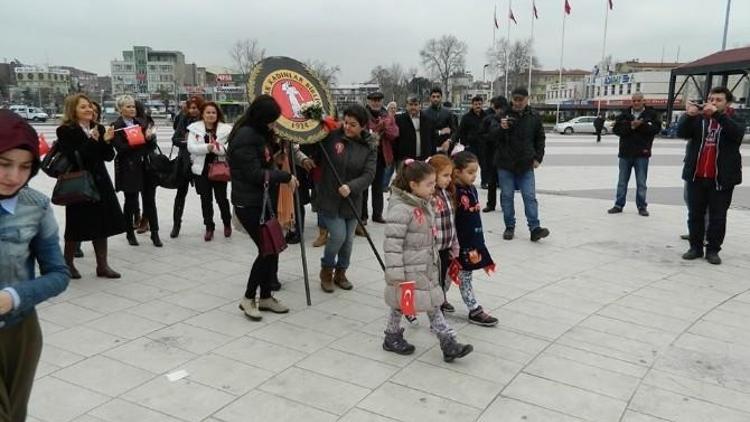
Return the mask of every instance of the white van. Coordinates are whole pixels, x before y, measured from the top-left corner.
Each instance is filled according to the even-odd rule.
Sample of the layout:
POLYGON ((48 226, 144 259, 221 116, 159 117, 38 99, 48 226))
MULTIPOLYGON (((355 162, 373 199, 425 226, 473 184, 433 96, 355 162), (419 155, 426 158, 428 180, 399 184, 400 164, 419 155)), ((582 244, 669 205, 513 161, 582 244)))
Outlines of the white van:
POLYGON ((44 122, 49 119, 48 114, 44 112, 41 108, 29 106, 21 105, 12 105, 9 109, 27 120, 38 122, 44 122))

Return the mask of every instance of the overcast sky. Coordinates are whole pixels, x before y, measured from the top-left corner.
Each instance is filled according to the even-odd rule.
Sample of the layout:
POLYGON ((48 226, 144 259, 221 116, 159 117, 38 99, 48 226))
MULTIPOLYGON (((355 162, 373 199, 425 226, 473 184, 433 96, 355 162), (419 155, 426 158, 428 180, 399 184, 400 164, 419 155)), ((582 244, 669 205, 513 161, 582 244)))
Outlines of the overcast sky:
MULTIPOLYGON (((235 40, 256 37, 269 55, 287 55, 301 60, 316 59, 340 66, 339 82, 365 82, 374 66, 397 62, 407 68, 420 65, 418 52, 428 39, 451 33, 468 44, 467 68, 479 79, 493 35, 493 8, 497 5, 500 27, 496 38, 506 37, 508 0, 264 0, 213 0, 135 0, 129 1, 98 0, 44 1, 39 0, 7 1, 0 2, 0 59, 16 59, 29 64, 69 65, 104 75, 110 74, 109 62, 134 45, 148 45, 155 49, 182 50, 188 61, 203 66, 230 66, 229 49, 235 40)), ((618 60, 638 58, 642 61, 662 61, 674 61, 680 47, 680 61, 690 61, 721 49, 726 0, 613 0, 615 9, 610 12, 606 52, 618 60)), ((590 69, 600 60, 606 0, 569 0, 573 8, 566 24, 564 67, 590 69)), ((540 16, 535 25, 535 51, 544 69, 557 69, 560 58, 563 0, 535 0, 540 16)), ((750 0, 734 0, 732 4, 727 48, 750 46, 750 0)), ((531 0, 514 0, 512 5, 518 24, 511 24, 511 41, 530 37, 531 0)))

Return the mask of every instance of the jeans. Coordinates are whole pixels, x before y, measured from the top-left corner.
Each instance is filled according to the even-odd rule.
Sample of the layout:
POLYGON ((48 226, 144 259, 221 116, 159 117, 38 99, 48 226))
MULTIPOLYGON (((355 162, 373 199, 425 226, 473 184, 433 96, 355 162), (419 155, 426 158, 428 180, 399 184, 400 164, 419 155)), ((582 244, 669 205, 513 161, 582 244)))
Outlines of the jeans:
POLYGON ((385 167, 384 169, 382 183, 382 187, 383 185, 382 191, 385 192, 389 187, 395 171, 395 164, 391 164, 391 165, 385 167))
POLYGON ((699 179, 687 183, 688 203, 689 212, 688 221, 691 249, 698 250, 703 250, 704 237, 707 241, 706 252, 719 252, 725 236, 726 228, 727 211, 731 203, 734 187, 717 190, 714 179, 699 179), (706 210, 708 217, 708 226, 706 230, 706 210))
POLYGON ((327 268, 347 269, 350 264, 354 234, 357 224, 357 218, 346 219, 336 216, 335 217, 318 213, 323 219, 324 226, 328 231, 329 237, 324 250, 324 254, 321 260, 321 266, 327 268))
POLYGON ((535 177, 533 168, 521 174, 516 174, 508 170, 498 169, 498 185, 501 191, 500 196, 502 211, 506 228, 514 228, 516 224, 514 204, 514 195, 515 189, 520 189, 523 198, 525 215, 529 229, 533 230, 541 226, 538 216, 538 204, 535 191, 535 177))
POLYGON ((627 190, 631 174, 631 169, 635 168, 636 184, 636 205, 639 210, 647 208, 646 196, 647 190, 646 182, 648 171, 649 158, 645 157, 637 158, 619 158, 619 173, 616 197, 615 206, 620 208, 624 208, 626 202, 627 190))
POLYGON ((274 281, 278 283, 278 265, 279 255, 261 256, 260 251, 261 236, 259 224, 261 208, 235 207, 235 213, 243 226, 257 247, 259 251, 252 266, 248 279, 245 295, 246 298, 254 299, 258 288, 260 288, 260 299, 271 298, 271 286, 274 281))

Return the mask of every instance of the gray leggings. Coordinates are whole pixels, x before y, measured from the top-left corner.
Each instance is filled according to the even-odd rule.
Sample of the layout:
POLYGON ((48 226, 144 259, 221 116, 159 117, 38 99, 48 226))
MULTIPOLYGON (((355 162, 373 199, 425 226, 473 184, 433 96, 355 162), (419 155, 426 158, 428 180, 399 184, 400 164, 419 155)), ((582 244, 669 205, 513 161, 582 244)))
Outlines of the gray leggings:
MULTIPOLYGON (((436 334, 439 339, 448 338, 455 338, 456 333, 448 324, 443 314, 437 306, 432 311, 428 311, 427 313, 430 323, 431 331, 436 334)), ((401 329, 400 325, 403 315, 400 310, 391 308, 387 314, 386 332, 394 334, 400 333, 401 329)))

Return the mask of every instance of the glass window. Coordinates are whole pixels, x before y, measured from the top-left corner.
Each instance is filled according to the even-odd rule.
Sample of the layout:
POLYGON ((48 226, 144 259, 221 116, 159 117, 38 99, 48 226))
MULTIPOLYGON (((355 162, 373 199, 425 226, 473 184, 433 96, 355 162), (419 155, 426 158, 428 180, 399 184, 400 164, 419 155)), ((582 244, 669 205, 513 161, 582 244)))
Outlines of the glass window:
POLYGON ((632 83, 628 83, 627 88, 627 94, 631 94, 632 90, 632 83))
POLYGON ((27 75, 27 79, 32 80, 34 80, 34 74, 32 73, 28 73, 27 75))
POLYGON ((639 92, 641 91, 641 84, 642 83, 638 82, 636 84, 636 91, 639 92))
POLYGON ((620 84, 619 87, 619 95, 622 95, 623 93, 623 84, 620 84))

